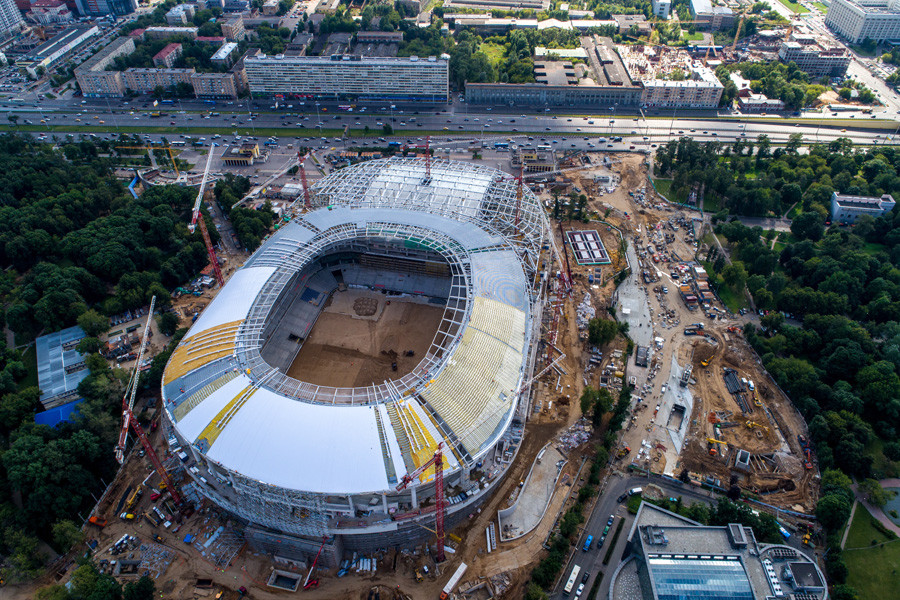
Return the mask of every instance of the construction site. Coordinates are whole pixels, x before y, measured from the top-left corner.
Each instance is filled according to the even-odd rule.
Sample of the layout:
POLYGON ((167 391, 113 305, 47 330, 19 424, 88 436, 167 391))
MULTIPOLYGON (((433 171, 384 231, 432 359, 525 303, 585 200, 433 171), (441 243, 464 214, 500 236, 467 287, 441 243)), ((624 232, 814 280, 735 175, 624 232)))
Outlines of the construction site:
POLYGON ((92 552, 100 568, 124 579, 150 573, 163 597, 279 597, 303 589, 312 598, 519 597, 578 481, 579 466, 597 435, 580 413, 578 400, 584 387, 632 388, 632 409, 610 470, 644 469, 676 477, 686 470, 694 484, 715 489, 737 485, 774 506, 809 513, 815 503, 817 472, 804 422, 741 338, 739 318, 712 302, 689 305, 676 291, 699 271, 689 265, 709 241, 703 221, 670 206, 649 187, 644 155, 571 152, 558 157, 556 170, 517 177, 471 164, 425 159, 375 160, 341 170, 302 190, 285 224, 252 255, 211 263, 210 277, 224 284, 176 293, 173 310, 191 327, 171 357, 162 382, 162 398, 137 398, 132 385, 125 399, 120 474, 100 499, 87 527, 92 552), (587 343, 587 322, 609 313, 628 326, 628 334, 601 348, 587 343), (586 195, 588 219, 550 221, 545 215, 570 193, 586 195), (146 431, 133 416, 152 415, 146 431), (127 431, 139 439, 129 452, 127 431))

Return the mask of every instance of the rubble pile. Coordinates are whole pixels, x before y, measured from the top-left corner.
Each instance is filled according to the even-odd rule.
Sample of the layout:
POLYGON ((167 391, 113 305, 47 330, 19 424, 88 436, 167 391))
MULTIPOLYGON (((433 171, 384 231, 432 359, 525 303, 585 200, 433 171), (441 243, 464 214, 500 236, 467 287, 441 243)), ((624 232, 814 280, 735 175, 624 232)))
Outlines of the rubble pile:
POLYGON ((591 436, 593 429, 592 424, 586 419, 582 418, 575 423, 558 436, 557 448, 564 453, 568 452, 586 442, 591 436))
POLYGON ((596 312, 592 304, 591 295, 586 292, 582 301, 576 308, 576 322, 579 330, 584 330, 588 327, 588 322, 596 316, 596 312))

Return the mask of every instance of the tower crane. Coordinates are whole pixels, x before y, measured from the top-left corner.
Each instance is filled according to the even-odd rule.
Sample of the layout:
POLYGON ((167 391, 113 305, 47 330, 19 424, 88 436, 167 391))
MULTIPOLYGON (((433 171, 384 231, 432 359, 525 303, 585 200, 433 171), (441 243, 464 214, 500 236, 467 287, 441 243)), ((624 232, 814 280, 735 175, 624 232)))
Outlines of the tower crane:
POLYGON ((192 220, 188 227, 189 230, 192 234, 195 230, 199 220, 200 229, 204 240, 215 277, 220 287, 224 286, 224 279, 221 272, 216 254, 211 241, 205 221, 201 216, 200 210, 208 179, 209 170, 214 153, 214 148, 218 146, 214 142, 210 148, 208 159, 204 171, 195 203, 192 212, 192 220))
POLYGON ((445 537, 444 524, 445 510, 443 476, 443 463, 442 448, 443 442, 439 442, 433 457, 412 472, 404 476, 396 487, 396 491, 403 491, 417 477, 433 465, 435 469, 435 527, 437 539, 437 553, 436 558, 437 562, 443 562, 445 558, 444 547, 445 537))
POLYGON ((430 136, 426 136, 424 145, 406 146, 408 148, 424 149, 425 153, 425 161, 426 173, 423 182, 424 185, 429 185, 431 181, 431 163, 430 140, 430 136))
POLYGON ((154 313, 156 296, 153 296, 150 306, 138 356, 132 371, 123 399, 123 421, 118 443, 115 449, 115 456, 120 465, 124 463, 126 441, 129 427, 133 429, 144 450, 176 504, 181 505, 182 499, 153 447, 150 443, 144 430, 133 413, 133 408, 139 381, 140 367, 149 337, 150 324, 154 313))
POLYGON ((311 155, 313 151, 310 151, 303 155, 298 151, 297 155, 298 157, 298 173, 300 177, 303 189, 305 207, 307 210, 311 209, 311 199, 305 170, 303 166, 305 162, 311 155))

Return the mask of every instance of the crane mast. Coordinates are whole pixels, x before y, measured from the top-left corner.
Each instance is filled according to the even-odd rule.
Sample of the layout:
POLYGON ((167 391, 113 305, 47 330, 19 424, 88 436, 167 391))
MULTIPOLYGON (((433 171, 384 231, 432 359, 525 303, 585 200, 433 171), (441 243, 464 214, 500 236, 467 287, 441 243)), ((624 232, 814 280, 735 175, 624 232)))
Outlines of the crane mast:
POLYGON ((188 227, 189 231, 193 234, 199 221, 200 230, 208 253, 215 277, 220 287, 224 285, 224 278, 221 272, 218 261, 205 221, 201 216, 201 205, 206 189, 211 162, 214 154, 214 149, 218 144, 212 144, 199 188, 198 194, 192 210, 192 220, 188 227))
POLYGON ((303 192, 305 207, 307 210, 311 209, 311 198, 306 174, 303 164, 312 153, 311 151, 302 156, 299 150, 297 154, 298 158, 298 173, 300 177, 303 188, 303 192))
POLYGON ((413 471, 402 478, 396 489, 401 492, 416 478, 433 465, 435 469, 435 521, 436 525, 435 530, 437 538, 437 553, 436 558, 437 562, 443 562, 445 558, 444 548, 445 540, 444 522, 445 510, 443 475, 442 441, 437 447, 433 457, 413 471))
POLYGON ((155 303, 155 295, 152 299, 141 343, 140 351, 123 398, 123 422, 118 443, 115 449, 115 456, 120 465, 124 463, 126 441, 129 427, 133 429, 145 452, 171 495, 174 502, 180 506, 183 501, 176 489, 169 475, 151 444, 143 428, 139 423, 133 412, 133 408, 139 381, 140 367, 149 337, 150 324, 154 313, 155 303))
POLYGON ((154 312, 156 296, 152 296, 151 302, 146 322, 141 341, 139 352, 129 380, 123 400, 123 422, 118 442, 115 451, 116 458, 120 465, 124 463, 124 454, 126 443, 128 430, 133 414, 132 412, 135 400, 141 364, 149 337, 150 326, 154 312))

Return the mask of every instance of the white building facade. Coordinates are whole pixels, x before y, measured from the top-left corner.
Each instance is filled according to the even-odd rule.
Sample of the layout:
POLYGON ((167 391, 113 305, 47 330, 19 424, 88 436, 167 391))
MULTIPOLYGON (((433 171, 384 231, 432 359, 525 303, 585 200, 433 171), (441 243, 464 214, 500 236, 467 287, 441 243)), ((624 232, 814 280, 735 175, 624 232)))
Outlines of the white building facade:
POLYGON ((896 204, 892 196, 887 194, 880 197, 867 197, 842 195, 837 192, 833 192, 831 203, 831 214, 833 222, 844 223, 855 223, 861 216, 866 215, 876 218, 890 212, 896 204))
POLYGON ((833 0, 830 5, 826 17, 825 22, 831 29, 851 43, 860 43, 867 38, 879 42, 900 40, 900 0, 833 0))

